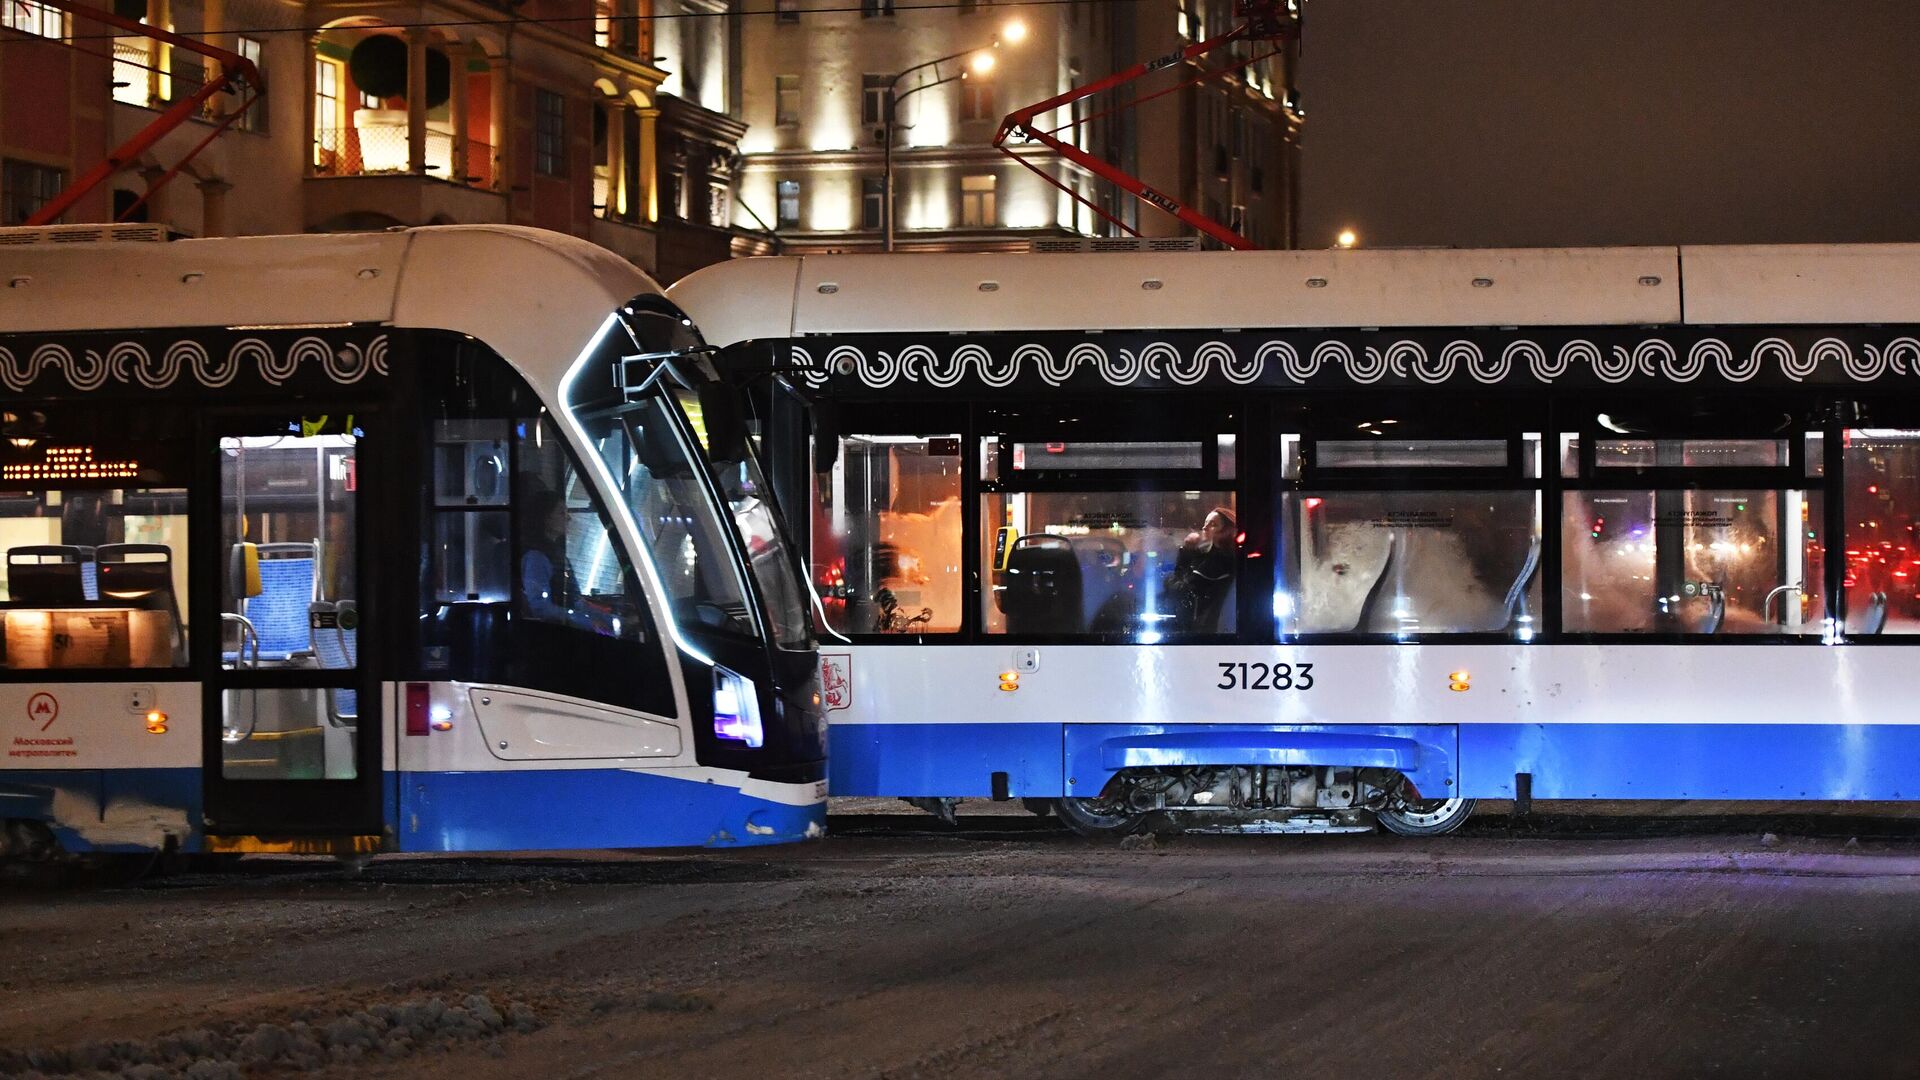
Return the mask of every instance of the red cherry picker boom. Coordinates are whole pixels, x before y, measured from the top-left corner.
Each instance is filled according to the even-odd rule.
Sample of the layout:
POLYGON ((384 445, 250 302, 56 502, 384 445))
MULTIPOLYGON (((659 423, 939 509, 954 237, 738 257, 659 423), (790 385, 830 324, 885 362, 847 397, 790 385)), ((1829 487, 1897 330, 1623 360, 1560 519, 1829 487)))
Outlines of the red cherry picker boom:
MULTIPOLYGON (((142 36, 219 62, 219 72, 190 96, 178 100, 24 221, 30 227, 54 223, 87 194, 131 163, 190 118, 207 114, 207 104, 217 94, 231 90, 239 94, 240 103, 227 114, 215 117, 214 129, 150 185, 146 193, 119 215, 123 220, 181 171, 202 150, 237 121, 265 92, 263 77, 252 62, 232 52, 72 0, 34 0, 71 15, 109 25, 132 36, 142 36)), ((9 4, 20 0, 0 0, 9 4)))
POLYGON ((1287 41, 1299 39, 1300 16, 1294 0, 1234 0, 1235 26, 1225 33, 1131 67, 1009 114, 1002 122, 993 145, 1125 233, 1138 236, 1137 231, 1026 158, 1008 141, 1016 136, 1028 143, 1037 143, 1233 249, 1252 250, 1257 246, 1239 233, 1058 136, 1064 132, 1126 108, 1132 108, 1191 85, 1230 74, 1280 53, 1287 41), (1040 116, 1112 90, 1159 71, 1200 58, 1241 41, 1250 43, 1248 58, 1202 74, 1128 104, 1051 129, 1040 129, 1035 123, 1040 116), (1271 49, 1262 52, 1260 43, 1272 43, 1271 49))

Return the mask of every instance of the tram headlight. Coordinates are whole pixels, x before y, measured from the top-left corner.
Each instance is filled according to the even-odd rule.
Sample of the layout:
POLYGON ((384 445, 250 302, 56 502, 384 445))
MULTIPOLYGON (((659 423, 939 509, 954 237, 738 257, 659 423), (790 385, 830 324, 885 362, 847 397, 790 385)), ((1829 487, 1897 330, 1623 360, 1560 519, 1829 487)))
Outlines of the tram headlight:
POLYGON ((755 687, 752 681, 726 668, 715 666, 713 692, 714 734, 720 739, 739 742, 756 749, 765 743, 755 687))

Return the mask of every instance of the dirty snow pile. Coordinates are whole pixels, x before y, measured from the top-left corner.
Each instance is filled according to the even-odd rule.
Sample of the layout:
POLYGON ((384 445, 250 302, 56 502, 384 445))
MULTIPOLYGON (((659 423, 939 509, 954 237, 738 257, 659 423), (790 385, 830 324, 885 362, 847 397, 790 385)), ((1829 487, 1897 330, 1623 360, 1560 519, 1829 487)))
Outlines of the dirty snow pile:
POLYGON ((0 1080, 43 1080, 111 1077, 120 1080, 238 1080, 247 1074, 278 1070, 309 1070, 367 1060, 400 1059, 424 1049, 449 1047, 460 1042, 494 1039, 505 1033, 529 1033, 541 1025, 533 1010, 520 1002, 508 1002, 502 1012, 484 995, 473 993, 454 1006, 439 997, 395 1005, 383 1004, 333 1018, 185 1031, 143 1041, 96 1042, 69 1049, 16 1051, 0 1048, 0 1080))

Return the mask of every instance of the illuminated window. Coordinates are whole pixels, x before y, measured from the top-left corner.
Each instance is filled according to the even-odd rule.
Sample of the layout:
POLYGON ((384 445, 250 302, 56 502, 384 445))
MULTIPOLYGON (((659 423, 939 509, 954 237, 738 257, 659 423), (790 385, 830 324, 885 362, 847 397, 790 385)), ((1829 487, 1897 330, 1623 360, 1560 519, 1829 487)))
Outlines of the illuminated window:
POLYGON ((997 224, 997 177, 989 174, 964 176, 961 181, 961 227, 989 227, 997 224))
POLYGON ((957 435, 855 434, 841 438, 839 455, 815 478, 822 509, 815 516, 812 575, 830 626, 844 633, 867 634, 951 633, 961 629, 964 586, 961 436, 957 435))
POLYGON ((22 225, 29 217, 58 195, 65 185, 66 173, 61 169, 22 161, 8 160, 0 164, 0 225, 22 225))
POLYGON ((798 126, 800 119, 801 77, 795 73, 775 76, 776 108, 776 125, 781 126, 798 126))
POLYGON ((346 146, 342 90, 345 80, 344 65, 339 61, 324 57, 316 57, 314 72, 314 163, 317 168, 333 167, 346 146))
POLYGON ((800 209, 801 187, 798 180, 782 180, 777 183, 777 225, 781 227, 793 227, 798 225, 800 220, 800 209))
POLYGON ((885 180, 881 177, 867 177, 862 179, 862 227, 869 230, 882 228, 884 224, 885 202, 885 180))
POLYGON ((60 39, 65 36, 65 15, 60 10, 31 0, 6 0, 5 4, 0 4, 0 26, 47 38, 60 39))
MULTIPOLYGON (((996 114, 993 88, 989 83, 969 81, 963 84, 961 91, 961 120, 968 121, 995 120, 999 118, 996 114)), ((1076 109, 1080 103, 1076 102, 1076 109)))
POLYGON ((862 123, 869 125, 885 123, 886 101, 888 93, 893 81, 887 74, 863 74, 862 123))
MULTIPOLYGON (((262 133, 268 130, 268 119, 265 96, 260 95, 235 124, 240 130, 262 133)), ((237 39, 236 52, 245 59, 253 63, 265 82, 265 67, 263 57, 263 43, 258 39, 243 36, 237 39)))
POLYGON ((566 117, 565 100, 560 94, 542 89, 535 89, 535 165, 537 174, 552 177, 564 177, 566 173, 566 117))
POLYGON ((613 10, 611 0, 596 0, 594 11, 594 41, 597 47, 608 48, 612 46, 612 26, 613 10))
MULTIPOLYGON (((155 98, 154 78, 156 73, 153 40, 141 37, 115 38, 113 43, 112 94, 114 101, 144 107, 151 105, 155 98)), ((10 7, 11 3, 0 3, 0 7, 10 7)))

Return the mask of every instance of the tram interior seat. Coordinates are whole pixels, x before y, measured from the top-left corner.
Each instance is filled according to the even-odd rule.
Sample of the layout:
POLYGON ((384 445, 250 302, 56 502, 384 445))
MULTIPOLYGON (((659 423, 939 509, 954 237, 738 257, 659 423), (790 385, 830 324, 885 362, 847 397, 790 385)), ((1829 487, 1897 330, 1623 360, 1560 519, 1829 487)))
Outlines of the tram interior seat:
POLYGON ((185 663, 185 633, 173 575, 172 550, 169 545, 141 543, 116 543, 102 545, 96 549, 98 591, 105 599, 118 603, 128 603, 146 610, 166 613, 169 617, 176 665, 185 663))
POLYGON ((257 635, 260 661, 283 664, 311 654, 313 645, 309 623, 309 607, 318 598, 316 585, 317 545, 309 542, 234 545, 230 558, 230 570, 233 580, 233 595, 238 596, 242 614, 252 625, 257 635), (249 546, 257 553, 258 592, 251 592, 246 569, 249 546))
POLYGON ((1006 617, 1008 632, 1017 634, 1084 633, 1097 629, 1115 602, 1125 596, 1124 547, 1103 538, 1072 538, 1043 533, 1020 537, 1008 557, 1006 587, 996 595, 1006 617))
POLYGON ((1887 593, 1879 590, 1870 594, 1859 633, 1863 635, 1877 635, 1882 633, 1888 620, 1889 612, 1889 601, 1887 593))
POLYGON ((18 607, 66 607, 77 606, 97 597, 97 591, 90 597, 87 584, 95 553, 93 549, 77 545, 27 545, 9 548, 6 554, 7 581, 12 602, 18 607))
MULTIPOLYGON (((353 600, 315 601, 309 606, 309 622, 313 652, 322 670, 349 670, 357 666, 357 605, 353 600)), ((326 691, 328 720, 336 727, 351 727, 357 720, 357 690, 328 687, 326 691)))

